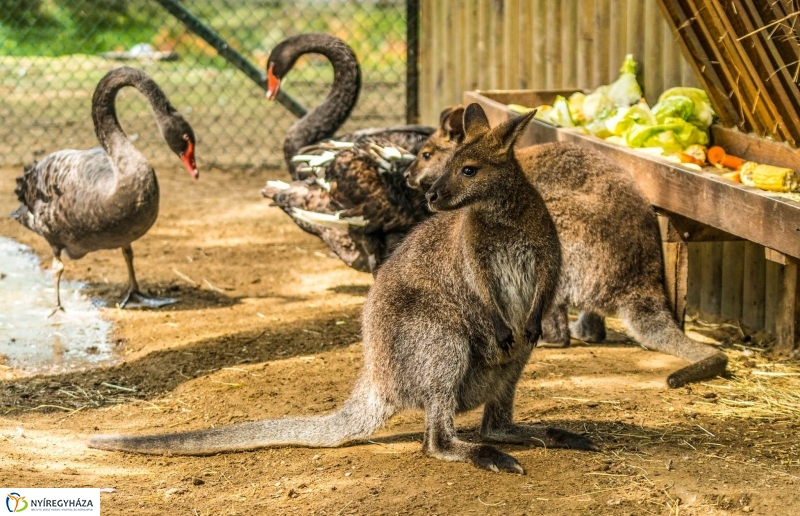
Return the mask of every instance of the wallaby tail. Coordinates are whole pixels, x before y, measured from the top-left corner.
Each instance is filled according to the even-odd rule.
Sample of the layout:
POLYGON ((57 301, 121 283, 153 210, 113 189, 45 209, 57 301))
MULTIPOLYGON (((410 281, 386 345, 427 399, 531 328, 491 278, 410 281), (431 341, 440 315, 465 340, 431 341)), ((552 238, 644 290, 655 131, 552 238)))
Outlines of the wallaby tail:
POLYGON ((721 351, 713 347, 689 339, 675 322, 663 296, 640 299, 623 309, 622 313, 626 326, 638 342, 646 349, 658 351, 679 357, 693 363, 670 374, 667 379, 668 385, 673 388, 680 387, 688 383, 707 379, 724 374, 727 363, 727 356, 721 351))
POLYGON ((99 435, 91 437, 88 442, 89 447, 105 450, 155 454, 206 455, 222 452, 253 449, 270 446, 285 445, 316 447, 335 447, 352 440, 367 437, 384 424, 394 411, 364 380, 360 379, 350 397, 339 410, 326 416, 292 417, 273 420, 265 420, 206 430, 182 433, 138 436, 108 435, 99 435))

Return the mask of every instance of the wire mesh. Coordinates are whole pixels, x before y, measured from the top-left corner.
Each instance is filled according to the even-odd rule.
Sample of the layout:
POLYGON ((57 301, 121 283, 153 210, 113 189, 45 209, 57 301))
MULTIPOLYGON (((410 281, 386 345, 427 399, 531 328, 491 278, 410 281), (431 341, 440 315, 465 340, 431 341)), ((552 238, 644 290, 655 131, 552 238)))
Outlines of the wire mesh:
MULTIPOLYGON (((273 167, 282 165, 281 147, 286 132, 295 119, 283 106, 265 100, 263 90, 221 58, 206 42, 192 33, 153 0, 0 0, 0 164, 17 166, 63 148, 89 148, 97 145, 91 119, 91 96, 98 81, 108 71, 123 65, 139 67, 148 72, 192 125, 198 138, 197 155, 200 167, 273 167)), ((338 36, 353 47, 362 66, 363 84, 359 103, 343 130, 403 123, 405 118, 406 42, 405 0, 185 0, 182 4, 227 40, 229 44, 263 70, 271 48, 288 36, 306 32, 324 32, 338 36)), ((173 163, 175 159, 161 138, 145 99, 133 89, 124 89, 116 99, 120 123, 140 151, 154 163, 173 163)), ((301 57, 281 86, 309 109, 320 103, 328 91, 334 70, 322 56, 301 57)))

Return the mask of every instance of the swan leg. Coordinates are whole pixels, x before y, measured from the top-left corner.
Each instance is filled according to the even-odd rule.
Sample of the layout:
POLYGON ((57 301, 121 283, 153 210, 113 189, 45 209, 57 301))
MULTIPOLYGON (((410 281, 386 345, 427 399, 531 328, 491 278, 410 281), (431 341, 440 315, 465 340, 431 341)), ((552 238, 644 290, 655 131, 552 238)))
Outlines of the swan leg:
POLYGON ((55 287, 56 303, 55 307, 47 317, 51 317, 58 312, 63 312, 64 310, 60 300, 60 281, 64 268, 63 263, 60 258, 60 251, 54 251, 54 256, 52 264, 52 268, 54 275, 55 287))
POLYGON ((124 299, 118 304, 119 308, 158 308, 172 304, 177 303, 177 299, 171 298, 159 298, 146 296, 140 292, 138 283, 136 279, 133 261, 133 252, 131 246, 126 246, 121 249, 126 262, 129 278, 129 287, 124 299))

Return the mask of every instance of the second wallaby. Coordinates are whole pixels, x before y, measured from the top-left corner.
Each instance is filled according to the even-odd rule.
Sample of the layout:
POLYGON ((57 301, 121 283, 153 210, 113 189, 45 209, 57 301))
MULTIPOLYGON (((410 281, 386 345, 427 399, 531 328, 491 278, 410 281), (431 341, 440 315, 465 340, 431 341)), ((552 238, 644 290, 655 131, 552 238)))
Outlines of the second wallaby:
POLYGON ((146 436, 95 436, 88 443, 93 448, 163 454, 204 454, 279 445, 331 447, 369 436, 398 410, 417 409, 425 411, 424 454, 444 460, 466 462, 491 471, 525 472, 515 458, 489 445, 458 440, 453 415, 485 404, 480 434, 487 441, 582 449, 595 449, 589 438, 555 428, 514 424, 512 417, 513 399, 519 377, 541 333, 542 318, 550 306, 558 281, 561 257, 555 226, 535 188, 528 182, 515 159, 511 147, 533 116, 520 117, 491 129, 482 107, 473 103, 464 112, 465 141, 451 157, 445 171, 426 194, 429 207, 438 214, 417 226, 380 268, 367 297, 362 318, 364 366, 352 394, 341 409, 327 416, 267 420, 197 432, 146 436))
MULTIPOLYGON (((634 338, 645 348, 677 356, 693 363, 668 375, 667 383, 672 388, 724 374, 727 362, 727 356, 713 347, 690 340, 675 322, 669 309, 664 287, 661 246, 656 216, 651 206, 629 174, 602 154, 573 143, 557 142, 517 149, 515 155, 526 176, 541 195, 556 225, 563 254, 562 276, 552 308, 544 321, 544 341, 563 346, 569 345, 571 331, 580 340, 601 341, 606 337, 603 316, 618 314, 634 338), (583 311, 574 325, 568 327, 567 306, 573 306, 583 311)), ((461 122, 464 107, 454 107, 442 112, 438 129, 421 148, 417 158, 406 171, 409 184, 425 192, 444 172, 446 162, 461 144, 465 135, 461 122)))

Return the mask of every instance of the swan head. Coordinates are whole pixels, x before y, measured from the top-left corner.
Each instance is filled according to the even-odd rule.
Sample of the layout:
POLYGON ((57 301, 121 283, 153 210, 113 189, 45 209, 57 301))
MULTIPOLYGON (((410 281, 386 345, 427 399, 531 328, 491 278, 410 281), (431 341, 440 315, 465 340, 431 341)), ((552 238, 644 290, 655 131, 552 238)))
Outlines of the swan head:
POLYGON ((186 167, 191 176, 195 179, 199 179, 199 173, 196 166, 195 151, 196 141, 194 133, 191 127, 185 119, 177 113, 173 113, 167 120, 163 129, 164 138, 173 152, 177 154, 186 167))

